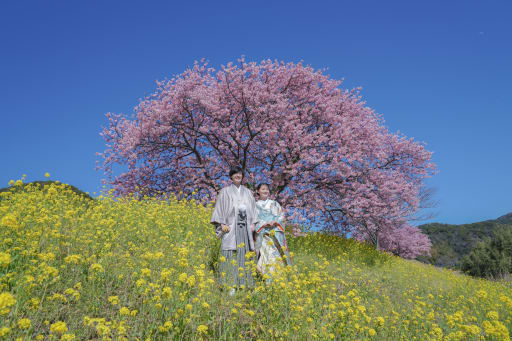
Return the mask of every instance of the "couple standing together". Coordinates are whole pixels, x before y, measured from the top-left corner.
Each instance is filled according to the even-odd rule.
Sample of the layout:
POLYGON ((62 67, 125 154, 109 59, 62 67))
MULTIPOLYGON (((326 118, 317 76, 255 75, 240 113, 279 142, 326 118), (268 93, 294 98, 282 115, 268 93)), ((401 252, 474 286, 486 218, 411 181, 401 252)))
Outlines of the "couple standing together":
POLYGON ((283 224, 284 216, 281 206, 276 201, 269 199, 269 184, 260 184, 256 187, 259 200, 256 201, 250 190, 241 184, 243 177, 243 170, 237 166, 230 169, 229 177, 232 183, 219 191, 210 223, 215 225, 217 237, 222 240, 219 265, 221 283, 231 288, 230 294, 234 294, 235 288, 253 287, 255 272, 251 269, 251 265, 256 263, 256 269, 263 274, 272 274, 276 262, 282 262, 287 265, 291 265, 291 261, 284 232, 283 224))

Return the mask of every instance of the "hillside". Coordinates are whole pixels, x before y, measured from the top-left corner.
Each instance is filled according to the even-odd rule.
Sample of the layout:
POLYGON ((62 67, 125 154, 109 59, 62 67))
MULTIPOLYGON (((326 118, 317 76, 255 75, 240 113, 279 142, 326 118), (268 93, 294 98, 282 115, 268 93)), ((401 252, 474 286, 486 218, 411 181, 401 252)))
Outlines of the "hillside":
POLYGON ((239 291, 233 298, 217 286, 215 268, 218 261, 218 245, 210 222, 211 208, 171 197, 167 200, 98 198, 95 205, 86 205, 81 198, 62 185, 53 183, 43 190, 27 185, 25 191, 4 191, 0 195, 10 200, 0 200, 0 338, 83 340, 91 339, 118 340, 381 340, 508 340, 512 324, 512 288, 509 283, 476 279, 415 261, 408 261, 380 252, 353 240, 317 233, 299 237, 287 236, 294 265, 281 270, 269 285, 258 279, 255 289, 239 291))
MULTIPOLYGON (((40 181, 35 181, 27 183, 22 183, 18 185, 11 186, 2 188, 0 188, 0 193, 5 192, 12 192, 25 191, 28 185, 35 186, 44 191, 48 189, 51 184, 59 185, 60 183, 59 181, 47 180, 38 180, 40 181)), ((88 193, 82 191, 76 187, 68 184, 63 185, 67 187, 74 193, 85 199, 94 200, 88 193)), ((0 199, 2 198, 0 195, 0 199)))
POLYGON ((506 214, 496 219, 497 222, 503 224, 512 224, 512 212, 507 214, 506 214))
POLYGON ((457 269, 463 257, 469 253, 476 243, 485 239, 493 236, 493 232, 499 225, 510 225, 512 228, 512 212, 495 219, 468 224, 455 225, 451 224, 430 223, 418 226, 432 241, 431 257, 422 256, 417 258, 420 261, 438 266, 457 269))

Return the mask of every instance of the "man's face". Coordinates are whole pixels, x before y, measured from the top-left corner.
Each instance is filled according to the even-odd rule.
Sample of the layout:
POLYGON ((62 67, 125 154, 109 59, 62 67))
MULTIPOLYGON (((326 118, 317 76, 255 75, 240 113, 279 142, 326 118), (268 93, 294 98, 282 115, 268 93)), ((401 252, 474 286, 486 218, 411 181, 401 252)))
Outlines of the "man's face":
POLYGON ((236 185, 240 185, 241 182, 243 177, 241 173, 236 173, 234 174, 233 174, 231 178, 234 184, 236 185))

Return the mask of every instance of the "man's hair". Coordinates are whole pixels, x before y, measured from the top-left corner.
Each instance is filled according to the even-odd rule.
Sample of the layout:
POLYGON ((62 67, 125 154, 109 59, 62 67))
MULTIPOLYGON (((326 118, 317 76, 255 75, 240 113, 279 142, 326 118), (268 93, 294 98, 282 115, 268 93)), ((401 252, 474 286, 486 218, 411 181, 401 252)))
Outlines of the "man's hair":
POLYGON ((239 166, 232 166, 230 169, 229 175, 230 179, 234 174, 241 173, 243 177, 244 176, 242 168, 239 166))

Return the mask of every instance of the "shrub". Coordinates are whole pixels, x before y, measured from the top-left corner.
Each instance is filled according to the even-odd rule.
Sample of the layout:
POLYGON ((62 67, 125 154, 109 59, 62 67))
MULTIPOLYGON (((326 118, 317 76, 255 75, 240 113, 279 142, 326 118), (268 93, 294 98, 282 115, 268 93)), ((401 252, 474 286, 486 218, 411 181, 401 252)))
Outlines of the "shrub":
POLYGON ((469 255, 464 258, 461 267, 463 271, 473 276, 489 278, 500 278, 508 274, 512 273, 512 226, 504 225, 496 229, 492 238, 488 238, 476 245, 469 255))

